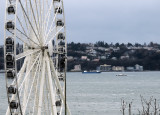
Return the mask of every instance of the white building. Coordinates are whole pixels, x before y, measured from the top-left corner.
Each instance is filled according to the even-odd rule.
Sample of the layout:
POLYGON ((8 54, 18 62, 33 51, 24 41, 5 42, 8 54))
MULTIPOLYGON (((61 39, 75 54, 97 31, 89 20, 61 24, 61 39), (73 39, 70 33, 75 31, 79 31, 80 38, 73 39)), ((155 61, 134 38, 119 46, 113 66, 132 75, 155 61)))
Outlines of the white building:
POLYGON ((82 61, 83 60, 87 60, 87 56, 81 56, 82 61))
POLYGON ((100 65, 100 69, 99 67, 100 71, 105 72, 112 70, 111 69, 111 65, 103 64, 105 65, 100 65))
POLYGON ((74 60, 73 56, 67 56, 67 60, 70 61, 74 60))
POLYGON ((113 66, 112 69, 112 71, 124 71, 124 67, 122 66, 113 66))
POLYGON ((70 70, 73 72, 80 72, 81 70, 81 65, 79 64, 80 65, 76 65, 75 64, 74 69, 70 70))
POLYGON ((134 67, 127 67, 126 70, 129 71, 134 71, 135 70, 134 67))
POLYGON ((105 60, 106 58, 106 56, 101 56, 100 59, 105 60))
POLYGON ((141 66, 137 64, 135 66, 135 71, 143 71, 143 66, 141 66))

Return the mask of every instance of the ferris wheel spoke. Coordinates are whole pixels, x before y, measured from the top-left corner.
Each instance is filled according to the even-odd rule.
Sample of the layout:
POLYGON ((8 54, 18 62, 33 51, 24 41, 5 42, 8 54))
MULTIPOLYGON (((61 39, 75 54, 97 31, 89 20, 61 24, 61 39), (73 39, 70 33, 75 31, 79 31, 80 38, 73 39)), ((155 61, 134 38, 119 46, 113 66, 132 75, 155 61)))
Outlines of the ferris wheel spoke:
POLYGON ((34 29, 32 24, 29 18, 29 17, 26 12, 22 4, 21 0, 19 0, 20 5, 22 9, 22 10, 24 13, 29 23, 29 24, 31 27, 39 43, 40 43, 40 41, 36 33, 35 29, 34 29))
MULTIPOLYGON (((23 102, 22 107, 24 113, 25 110, 27 105, 28 107, 29 110, 27 110, 28 113, 30 109, 30 111, 31 111, 30 107, 31 109, 30 103, 27 102, 28 97, 31 97, 28 95, 32 93, 29 93, 29 88, 31 91, 31 85, 27 84, 30 83, 35 80, 32 78, 36 78, 34 77, 30 77, 32 76, 32 72, 28 72, 30 71, 30 67, 29 69, 30 65, 29 67, 31 60, 27 66, 27 72, 30 73, 26 75, 24 79, 27 77, 27 79, 25 80, 23 80, 22 85, 23 83, 23 87, 20 89, 20 97, 23 90, 23 94, 21 98, 22 98, 23 102)), ((36 65, 34 65, 34 66, 35 71, 38 66, 37 64, 40 63, 38 61, 36 65)), ((36 74, 34 71, 33 75, 35 76, 36 74)), ((33 71, 33 68, 32 69, 33 71)))
POLYGON ((61 27, 52 38, 51 37, 47 43, 44 44, 46 45, 56 37, 57 35, 64 27, 61 27))
POLYGON ((40 74, 41 76, 40 72, 41 74, 42 62, 42 56, 41 54, 40 61, 39 65, 38 70, 36 78, 37 76, 37 80, 36 80, 34 88, 35 88, 33 99, 33 104, 32 109, 33 107, 32 111, 33 115, 37 115, 35 113, 35 109, 38 109, 38 105, 37 107, 38 104, 35 103, 37 103, 38 95, 38 89, 39 85, 40 81, 39 83, 40 79, 40 74))
POLYGON ((24 52, 17 55, 16 56, 16 60, 18 60, 32 54, 39 52, 41 49, 37 49, 33 50, 28 50, 24 52))
POLYGON ((39 19, 39 27, 40 35, 43 41, 44 39, 44 33, 43 29, 44 31, 43 27, 44 28, 43 15, 43 5, 42 7, 43 3, 42 4, 41 0, 37 0, 39 1, 36 0, 36 3, 37 3, 36 6, 37 7, 39 7, 35 9, 39 9, 36 11, 40 13, 38 13, 39 15, 38 19, 39 17, 38 21, 39 19), (37 5, 38 5, 39 6, 37 6, 37 5))
MULTIPOLYGON (((24 43, 28 46, 30 45, 24 40, 20 38, 22 37, 19 37, 17 34, 16 37, 16 38, 20 40, 20 41, 24 43)), ((13 35, 14 35, 14 33, 8 30, 7 31, 13 35)))
POLYGON ((40 65, 40 59, 36 67, 36 70, 33 77, 33 81, 32 81, 31 85, 28 96, 25 107, 24 106, 23 114, 25 115, 27 106, 30 98, 31 96, 32 91, 34 82, 35 82, 36 77, 39 65, 40 65))
MULTIPOLYGON (((47 115, 46 103, 44 97, 43 100, 43 114, 47 115)), ((45 93, 43 89, 43 95, 45 93)))
MULTIPOLYGON (((29 32, 29 26, 28 26, 27 19, 23 11, 22 11, 22 16, 21 17, 24 17, 20 20, 20 17, 17 15, 17 19, 18 19, 18 21, 23 29, 23 26, 21 21, 22 19, 25 22, 25 24, 27 31, 29 32)), ((26 31, 24 30, 24 31, 26 31)), ((26 34, 27 35, 27 33, 26 34)), ((25 32, 24 33, 25 33, 25 32)))
MULTIPOLYGON (((43 112, 46 112, 45 113, 45 115, 50 115, 52 113, 50 109, 51 104, 50 103, 51 99, 49 100, 48 101, 49 91, 47 88, 46 82, 47 84, 48 82, 47 81, 47 77, 45 77, 45 83, 44 87, 45 89, 43 91, 43 96, 44 94, 43 99, 43 104, 44 102, 43 107, 43 112), (49 102, 49 103, 48 104, 48 102, 49 102), (45 110, 45 111, 44 111, 44 110, 45 110)), ((46 73, 46 75, 47 75, 47 74, 46 73)))
MULTIPOLYGON (((45 18, 44 24, 45 23, 46 24, 45 33, 46 33, 49 21, 52 10, 51 10, 53 6, 53 3, 51 3, 49 9, 45 18), (47 25, 46 23, 47 21, 47 25)), ((53 2, 52 0, 51 2, 53 2)))
MULTIPOLYGON (((25 106, 26 106, 28 94, 28 92, 30 85, 29 85, 31 77, 31 73, 32 71, 29 72, 29 69, 30 65, 32 62, 31 63, 32 59, 31 61, 32 56, 30 56, 29 59, 28 64, 27 62, 26 73, 28 73, 28 74, 24 82, 21 83, 23 83, 22 87, 23 86, 20 90, 21 93, 23 91, 22 97, 20 93, 21 98, 23 101, 21 107, 22 107, 22 111, 24 111, 25 106)), ((36 65, 35 63, 34 68, 36 65)), ((34 69, 33 67, 32 69, 34 69)))
MULTIPOLYGON (((54 23, 56 19, 58 13, 58 9, 59 9, 61 4, 59 3, 57 10, 56 9, 55 14, 53 20, 54 21, 52 21, 48 31, 48 32, 47 34, 47 29, 45 30, 46 32, 45 31, 46 35, 44 36, 48 36, 52 29, 52 26, 54 26, 54 23)), ((48 28, 48 25, 49 21, 48 19, 46 28, 48 28)))
POLYGON ((40 39, 40 33, 37 22, 35 15, 35 13, 33 9, 33 7, 31 1, 32 0, 29 0, 30 5, 32 13, 34 20, 34 22, 36 26, 37 32, 39 36, 40 39))
POLYGON ((40 87, 39 96, 38 109, 37 115, 41 115, 42 109, 43 93, 44 87, 45 71, 46 65, 45 61, 45 57, 43 57, 42 71, 42 74, 40 84, 41 84, 40 87))
POLYGON ((41 46, 38 44, 29 37, 24 33, 17 28, 16 29, 19 33, 25 37, 31 42, 38 46, 41 46))
POLYGON ((42 33, 42 14, 41 10, 42 12, 41 4, 41 0, 38 0, 39 13, 40 15, 39 16, 40 24, 39 22, 41 31, 42 33))
MULTIPOLYGON (((26 2, 24 3, 24 7, 26 9, 26 12, 28 15, 31 16, 29 15, 29 6, 28 6, 28 1, 27 0, 24 0, 23 2, 26 2)), ((26 18, 26 16, 24 12, 23 9, 22 10, 26 18)), ((22 8, 22 7, 21 8, 22 8)), ((27 19, 27 18, 26 19, 27 19)))
MULTIPOLYGON (((49 5, 48 0, 46 0, 46 7, 50 8, 49 7, 49 5)), ((52 1, 53 3, 53 0, 52 1)))
POLYGON ((27 34, 23 26, 21 21, 20 20, 18 16, 17 15, 17 19, 22 29, 24 34, 27 35, 27 34))
POLYGON ((23 76, 24 76, 24 72, 27 66, 28 58, 27 56, 25 59, 22 67, 18 73, 17 76, 18 85, 19 85, 21 81, 23 76))
MULTIPOLYGON (((50 102, 51 98, 49 94, 49 89, 48 84, 49 84, 47 79, 45 78, 46 87, 47 95, 47 101, 50 102)), ((50 108, 50 103, 48 103, 47 108, 49 113, 51 113, 50 108)))
POLYGON ((53 31, 56 31, 56 26, 51 30, 50 31, 46 36, 45 38, 46 38, 44 43, 46 43, 49 37, 50 33, 53 33, 51 32, 55 33, 53 31))
POLYGON ((52 81, 51 72, 49 61, 49 58, 47 58, 46 65, 47 63, 48 77, 49 87, 50 93, 50 97, 52 97, 51 100, 51 104, 52 106, 51 111, 52 109, 52 114, 55 115, 57 114, 57 111, 55 103, 56 103, 55 100, 55 94, 54 96, 55 92, 53 92, 53 85, 52 81))
POLYGON ((23 80, 19 88, 20 93, 22 90, 23 85, 28 76, 33 68, 35 64, 40 56, 41 52, 40 52, 38 56, 36 58, 34 62, 30 67, 23 80), (20 92, 20 90, 21 90, 21 91, 20 92))
POLYGON ((45 6, 44 0, 42 0, 42 29, 43 31, 42 31, 44 35, 44 31, 45 26, 44 21, 45 13, 44 9, 45 11, 44 4, 45 6))
MULTIPOLYGON (((40 61, 39 68, 37 73, 38 73, 36 82, 35 87, 35 94, 34 99, 33 103, 34 101, 33 106, 33 115, 36 115, 34 114, 35 112, 35 108, 37 111, 38 107, 37 105, 36 107, 37 103, 36 105, 38 96, 38 90, 40 78, 41 69, 42 65, 42 60, 41 58, 40 61)), ((40 57, 42 58, 42 56, 40 57)))
MULTIPOLYGON (((17 84, 19 85, 21 81, 22 77, 24 74, 25 68, 26 70, 26 66, 28 59, 29 58, 25 58, 23 65, 19 72, 17 74, 17 84)), ((15 79, 12 83, 12 86, 16 81, 15 79)))
POLYGON ((34 0, 35 7, 36 11, 36 15, 38 23, 39 33, 41 31, 40 28, 40 20, 39 13, 37 5, 37 0, 34 0))

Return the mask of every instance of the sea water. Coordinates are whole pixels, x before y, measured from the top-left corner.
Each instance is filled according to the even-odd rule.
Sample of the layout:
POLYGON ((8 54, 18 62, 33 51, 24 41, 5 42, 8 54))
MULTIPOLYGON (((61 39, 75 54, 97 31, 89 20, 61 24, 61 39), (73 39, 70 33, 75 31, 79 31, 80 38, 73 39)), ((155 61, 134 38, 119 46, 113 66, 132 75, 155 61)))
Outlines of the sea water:
MULTIPOLYGON (((122 73, 127 75, 128 76, 116 76, 116 75, 121 73, 122 72, 106 72, 108 73, 94 74, 70 73, 67 73, 67 99, 72 115, 122 115, 121 111, 121 100, 125 100, 126 103, 127 101, 127 107, 130 102, 132 102, 132 113, 136 114, 138 113, 138 109, 142 110, 140 94, 141 95, 146 99, 149 100, 151 96, 152 96, 157 99, 160 105, 160 72, 128 72, 122 73)), ((0 74, 0 115, 4 115, 7 108, 7 101, 6 94, 5 81, 4 74, 0 74)), ((126 115, 129 114, 127 113, 128 109, 128 108, 126 108, 126 115)))

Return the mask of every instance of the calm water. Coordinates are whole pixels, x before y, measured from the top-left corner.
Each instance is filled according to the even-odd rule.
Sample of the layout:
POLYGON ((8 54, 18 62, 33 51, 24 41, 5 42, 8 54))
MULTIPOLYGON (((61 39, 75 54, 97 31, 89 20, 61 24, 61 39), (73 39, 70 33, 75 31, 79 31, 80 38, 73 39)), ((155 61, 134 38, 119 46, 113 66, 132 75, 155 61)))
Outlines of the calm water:
MULTIPOLYGON (((120 73, 118 73, 108 72, 110 73, 94 74, 70 73, 67 74, 67 83, 68 81, 67 88, 68 101, 72 114, 73 115, 121 115, 120 108, 121 110, 121 98, 125 99, 128 103, 132 101, 133 99, 133 109, 134 113, 137 113, 137 109, 139 108, 141 109, 140 99, 140 95, 142 95, 147 99, 148 99, 152 96, 153 96, 158 99, 159 103, 160 101, 160 72, 136 72, 124 73, 128 75, 129 76, 122 76, 124 77, 117 76, 115 75, 120 73)), ((7 107, 7 103, 5 86, 5 82, 4 75, 0 73, 0 115, 4 115, 7 107)))

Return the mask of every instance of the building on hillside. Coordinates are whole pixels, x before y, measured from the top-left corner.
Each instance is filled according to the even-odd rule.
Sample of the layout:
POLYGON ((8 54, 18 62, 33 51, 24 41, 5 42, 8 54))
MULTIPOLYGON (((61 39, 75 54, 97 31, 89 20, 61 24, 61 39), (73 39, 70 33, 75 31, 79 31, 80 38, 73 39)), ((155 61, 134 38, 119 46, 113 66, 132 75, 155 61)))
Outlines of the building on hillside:
POLYGON ((96 56, 97 54, 97 52, 96 51, 92 49, 89 54, 93 56, 96 56))
POLYGON ((124 66, 113 66, 112 69, 112 71, 124 71, 124 66))
POLYGON ((143 71, 143 66, 141 66, 137 64, 135 66, 135 71, 143 71))
POLYGON ((111 71, 111 65, 103 64, 105 65, 101 65, 98 67, 100 71, 104 72, 111 71))
POLYGON ((129 55, 125 56, 121 56, 120 59, 124 60, 125 59, 129 59, 129 55))
POLYGON ((101 56, 100 58, 101 60, 105 60, 106 58, 106 56, 101 56))
POLYGON ((117 60, 117 57, 112 57, 111 59, 113 60, 117 60))
POLYGON ((99 62, 101 60, 99 59, 94 59, 91 61, 95 62, 99 62))
POLYGON ((81 60, 87 60, 87 56, 81 56, 81 60))
POLYGON ((74 69, 70 70, 73 72, 81 72, 81 65, 79 64, 80 65, 76 65, 75 64, 74 69))
POLYGON ((76 61, 80 59, 78 57, 74 57, 74 61, 76 61))
POLYGON ((74 60, 73 56, 68 56, 67 59, 69 61, 73 61, 74 60))
POLYGON ((103 47, 98 47, 99 50, 104 51, 107 49, 103 47))
POLYGON ((126 67, 126 70, 129 71, 134 71, 135 70, 134 67, 126 67))

